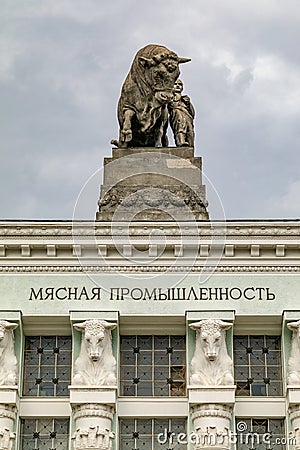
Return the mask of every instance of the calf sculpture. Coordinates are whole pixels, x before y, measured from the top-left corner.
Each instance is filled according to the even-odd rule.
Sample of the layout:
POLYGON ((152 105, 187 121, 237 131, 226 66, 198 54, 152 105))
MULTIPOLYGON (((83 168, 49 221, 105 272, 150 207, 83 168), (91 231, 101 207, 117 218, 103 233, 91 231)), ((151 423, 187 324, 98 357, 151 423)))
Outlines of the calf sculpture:
POLYGON ((74 374, 72 382, 73 385, 94 385, 101 386, 116 385, 116 361, 112 351, 111 330, 115 329, 118 324, 111 323, 98 319, 94 319, 74 324, 75 329, 82 332, 82 338, 80 354, 75 362, 74 374))
POLYGON ((287 326, 293 333, 292 336, 290 356, 288 361, 287 378, 287 385, 300 385, 300 320, 288 323, 287 326))
POLYGON ((188 326, 196 331, 196 346, 190 367, 190 384, 202 386, 213 385, 234 385, 233 368, 233 363, 227 352, 225 339, 226 335, 225 332, 232 327, 232 323, 223 322, 222 320, 210 319, 206 319, 198 322, 192 323, 188 326))
POLYGON ((18 324, 9 322, 5 320, 0 320, 0 385, 13 385, 17 384, 18 366, 17 360, 15 355, 14 344, 14 336, 13 332, 18 326, 18 324))

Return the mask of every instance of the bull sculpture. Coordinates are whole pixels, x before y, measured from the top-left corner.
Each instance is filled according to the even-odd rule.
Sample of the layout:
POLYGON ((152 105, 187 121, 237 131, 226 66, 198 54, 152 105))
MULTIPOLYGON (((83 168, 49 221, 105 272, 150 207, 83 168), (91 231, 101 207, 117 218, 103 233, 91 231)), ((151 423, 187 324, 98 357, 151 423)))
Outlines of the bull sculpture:
POLYGON ((290 356, 288 361, 287 378, 287 385, 300 385, 300 320, 288 323, 287 326, 293 333, 292 336, 290 356))
POLYGON ((112 331, 118 324, 111 323, 98 319, 94 319, 74 324, 75 329, 82 332, 81 352, 75 362, 74 373, 72 381, 72 385, 94 385, 101 386, 116 385, 116 361, 112 351, 111 329, 112 331))
POLYGON ((18 327, 18 324, 9 322, 5 320, 0 320, 0 385, 13 385, 17 384, 18 368, 17 358, 16 357, 14 347, 14 335, 13 331, 18 327))
POLYGON ((196 331, 196 346, 190 367, 190 384, 202 386, 212 385, 216 386, 221 385, 234 385, 233 368, 233 363, 227 352, 225 337, 226 337, 226 331, 232 327, 232 323, 228 323, 221 320, 213 319, 207 319, 193 323, 188 326, 196 331))
POLYGON ((168 146, 167 133, 168 113, 167 104, 172 100, 174 83, 178 78, 180 73, 179 64, 190 61, 190 58, 182 58, 172 51, 161 45, 150 44, 138 51, 134 59, 130 70, 123 85, 118 105, 118 118, 120 129, 118 141, 114 140, 111 143, 121 148, 134 147, 151 147, 168 146))

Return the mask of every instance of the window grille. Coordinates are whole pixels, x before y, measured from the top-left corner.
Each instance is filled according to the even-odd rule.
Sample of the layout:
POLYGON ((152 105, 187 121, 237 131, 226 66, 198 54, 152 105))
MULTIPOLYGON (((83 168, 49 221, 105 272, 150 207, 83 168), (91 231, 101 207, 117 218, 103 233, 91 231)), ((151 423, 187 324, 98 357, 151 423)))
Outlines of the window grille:
POLYGON ((68 450, 69 446, 68 444, 69 440, 69 419, 58 419, 49 418, 45 419, 21 419, 21 434, 20 438, 21 444, 21 450, 68 450))
POLYGON ((284 432, 284 419, 278 419, 256 418, 249 419, 237 418, 236 423, 237 441, 236 450, 286 450, 286 440, 284 432))
POLYGON ((234 354, 235 376, 237 387, 237 396, 282 396, 281 352, 281 340, 280 336, 234 336, 234 354))
POLYGON ((33 337, 26 337, 25 344, 24 378, 23 389, 23 396, 52 396, 57 397, 68 396, 68 385, 70 384, 71 368, 71 336, 35 336, 33 337))
POLYGON ((179 435, 183 433, 187 434, 186 427, 186 420, 182 418, 166 419, 124 419, 120 420, 120 431, 119 450, 171 450, 187 450, 187 444, 181 442, 185 439, 179 435))
POLYGON ((185 360, 186 356, 185 345, 185 336, 123 336, 121 339, 121 373, 120 377, 121 387, 121 395, 126 396, 185 396, 186 385, 185 378, 185 360))

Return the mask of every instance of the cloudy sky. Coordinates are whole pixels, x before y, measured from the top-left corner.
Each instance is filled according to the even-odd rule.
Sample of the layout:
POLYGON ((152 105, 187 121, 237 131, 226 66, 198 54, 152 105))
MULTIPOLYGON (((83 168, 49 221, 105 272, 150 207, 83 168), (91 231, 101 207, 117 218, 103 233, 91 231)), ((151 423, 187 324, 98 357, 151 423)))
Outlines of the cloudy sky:
MULTIPOLYGON (((0 194, 1 218, 44 219, 72 219, 75 202, 83 186, 91 178, 84 214, 86 219, 94 219, 103 157, 111 154, 110 140, 118 136, 116 108, 121 86, 137 50, 149 43, 159 43, 186 57, 192 57, 192 62, 181 66, 181 78, 196 110, 196 154, 203 157, 203 169, 208 181, 208 201, 213 189, 218 191, 227 219, 300 218, 300 4, 299 0, 92 0, 0 0, 0 137, 1 141, 0 194)), ((211 201, 211 215, 218 216, 211 201)))

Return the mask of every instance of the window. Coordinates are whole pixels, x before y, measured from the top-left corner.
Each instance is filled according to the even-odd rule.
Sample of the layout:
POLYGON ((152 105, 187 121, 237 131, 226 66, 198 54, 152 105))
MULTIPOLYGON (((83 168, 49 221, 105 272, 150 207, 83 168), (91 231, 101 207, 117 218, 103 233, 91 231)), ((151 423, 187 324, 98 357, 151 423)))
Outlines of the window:
POLYGON ((23 395, 28 396, 68 396, 68 385, 70 384, 71 364, 71 336, 35 336, 33 337, 26 337, 25 346, 24 376, 23 395))
POLYGON ((281 356, 281 341, 280 336, 234 336, 234 353, 235 375, 238 396, 282 396, 281 356))
POLYGON ((66 450, 70 447, 68 446, 69 436, 69 419, 58 419, 49 418, 45 419, 21 419, 21 450, 66 450))
POLYGON ((121 339, 121 395, 128 396, 185 396, 185 336, 123 336, 121 339))
POLYGON ((286 447, 286 441, 284 437, 284 421, 281 419, 271 419, 261 418, 257 419, 254 418, 250 419, 236 419, 237 441, 236 450, 243 450, 284 450, 286 447))
POLYGON ((176 418, 172 419, 126 419, 120 420, 120 450, 171 450, 183 450, 187 449, 187 444, 180 443, 183 439, 179 435, 181 433, 187 433, 186 428, 186 420, 181 418, 176 418), (178 435, 179 437, 179 443, 178 442, 178 435))

